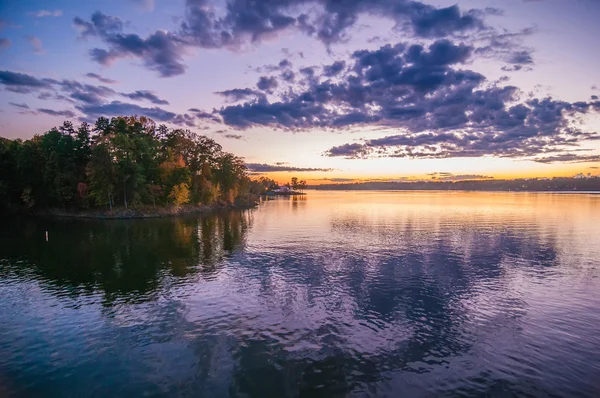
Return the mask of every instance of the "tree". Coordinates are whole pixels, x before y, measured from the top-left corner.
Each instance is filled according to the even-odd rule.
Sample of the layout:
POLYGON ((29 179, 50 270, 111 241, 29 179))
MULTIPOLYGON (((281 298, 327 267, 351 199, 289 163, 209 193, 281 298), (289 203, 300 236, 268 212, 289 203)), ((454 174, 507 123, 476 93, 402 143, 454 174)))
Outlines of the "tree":
POLYGON ((221 200, 233 203, 240 198, 249 199, 251 194, 258 194, 277 186, 273 180, 252 181, 247 175, 244 160, 232 154, 224 152, 219 144, 210 138, 180 129, 169 129, 163 125, 157 126, 150 118, 130 117, 99 118, 92 127, 85 122, 77 126, 69 121, 27 141, 0 139, 0 212, 10 212, 29 207, 42 208, 60 207, 73 209, 91 206, 107 206, 112 210, 116 198, 121 198, 124 207, 152 204, 174 203, 178 205, 189 202, 211 204, 221 200))
POLYGON ((116 181, 116 172, 111 155, 106 144, 101 144, 94 147, 91 154, 90 160, 87 167, 87 171, 89 183, 89 195, 93 197, 98 204, 106 202, 111 210, 114 203, 114 193, 116 181))
POLYGON ((297 177, 293 177, 291 180, 291 187, 294 191, 298 189, 298 179, 297 177))
POLYGON ((303 192, 307 187, 307 185, 306 180, 301 180, 300 182, 299 180, 298 187, 301 192, 303 192))
POLYGON ((182 183, 174 186, 169 194, 169 198, 176 206, 180 206, 181 204, 189 202, 189 193, 190 195, 188 184, 182 183))

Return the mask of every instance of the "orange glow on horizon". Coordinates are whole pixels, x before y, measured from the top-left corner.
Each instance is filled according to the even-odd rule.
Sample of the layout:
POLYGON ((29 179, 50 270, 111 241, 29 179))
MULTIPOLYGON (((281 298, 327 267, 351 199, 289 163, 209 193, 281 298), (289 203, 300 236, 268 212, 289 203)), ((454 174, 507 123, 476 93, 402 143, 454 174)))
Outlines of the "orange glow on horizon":
MULTIPOLYGON (((284 184, 291 181, 292 177, 296 177, 300 180, 306 180, 308 185, 336 184, 377 181, 437 181, 427 174, 411 175, 381 175, 363 176, 349 175, 345 173, 327 172, 285 172, 272 172, 256 174, 251 177, 256 178, 263 176, 274 180, 279 184, 284 184)), ((562 165, 561 170, 554 170, 553 172, 541 173, 536 170, 525 170, 521 173, 517 174, 507 172, 489 173, 483 173, 495 180, 504 180, 538 178, 571 177, 581 173, 585 175, 600 176, 600 165, 596 168, 579 164, 562 165)), ((484 178, 473 178, 469 180, 487 180, 484 178)), ((467 173, 451 173, 457 175, 462 175, 467 173)), ((475 172, 471 174, 480 174, 475 172)))

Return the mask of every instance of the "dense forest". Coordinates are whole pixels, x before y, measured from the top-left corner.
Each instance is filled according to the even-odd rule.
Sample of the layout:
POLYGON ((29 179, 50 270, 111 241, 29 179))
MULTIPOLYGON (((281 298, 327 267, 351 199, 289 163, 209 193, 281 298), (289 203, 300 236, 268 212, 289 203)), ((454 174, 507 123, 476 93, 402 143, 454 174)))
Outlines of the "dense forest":
POLYGON ((358 183, 340 184, 326 184, 315 187, 316 189, 327 190, 457 190, 480 191, 600 191, 600 177, 593 177, 571 178, 557 177, 550 179, 525 179, 503 180, 480 180, 458 181, 425 181, 403 182, 384 182, 378 181, 358 183))
POLYGON ((197 205, 221 205, 247 203, 273 183, 269 179, 253 180, 249 178, 243 159, 226 152, 213 139, 185 130, 168 128, 164 125, 157 126, 152 120, 144 117, 117 117, 110 119, 101 117, 93 126, 83 122, 77 127, 71 122, 65 122, 59 127, 25 141, 0 138, 0 213, 33 212, 50 209, 77 210, 96 208, 112 210, 115 205, 124 208, 151 206, 179 206, 186 203, 197 205))

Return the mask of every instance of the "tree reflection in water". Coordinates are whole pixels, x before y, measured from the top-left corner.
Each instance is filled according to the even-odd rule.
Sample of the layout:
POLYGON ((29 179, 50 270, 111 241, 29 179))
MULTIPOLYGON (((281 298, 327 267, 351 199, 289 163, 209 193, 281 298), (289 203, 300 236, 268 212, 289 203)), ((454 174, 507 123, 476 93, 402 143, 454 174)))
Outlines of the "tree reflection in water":
POLYGON ((198 218, 170 218, 147 220, 112 220, 108 221, 90 220, 48 219, 5 220, 9 226, 0 230, 0 258, 8 265, 0 269, 1 273, 25 274, 32 272, 56 287, 60 287, 71 295, 85 294, 100 290, 105 294, 107 306, 115 299, 149 300, 159 287, 163 278, 170 275, 184 280, 197 274, 204 278, 210 278, 219 272, 222 261, 244 247, 247 230, 251 227, 252 216, 249 211, 235 211, 198 218), (50 235, 47 243, 44 238, 46 229, 50 235))

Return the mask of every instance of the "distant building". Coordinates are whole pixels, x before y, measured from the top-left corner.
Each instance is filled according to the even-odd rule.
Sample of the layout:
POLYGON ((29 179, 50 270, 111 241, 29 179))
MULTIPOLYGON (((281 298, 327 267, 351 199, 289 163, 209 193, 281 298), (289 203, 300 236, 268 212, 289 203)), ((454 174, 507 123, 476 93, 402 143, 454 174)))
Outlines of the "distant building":
POLYGON ((290 192, 290 188, 286 186, 281 186, 280 188, 274 191, 274 192, 279 193, 288 193, 290 192))

